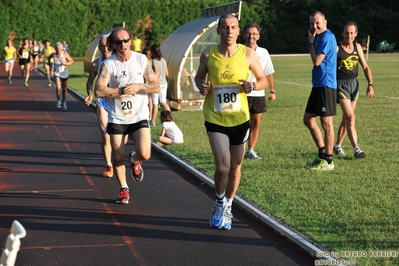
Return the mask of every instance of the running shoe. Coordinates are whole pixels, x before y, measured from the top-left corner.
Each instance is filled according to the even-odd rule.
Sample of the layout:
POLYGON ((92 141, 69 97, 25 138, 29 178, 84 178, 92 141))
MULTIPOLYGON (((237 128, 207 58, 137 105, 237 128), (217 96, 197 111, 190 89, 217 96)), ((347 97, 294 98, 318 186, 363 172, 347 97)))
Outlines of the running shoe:
POLYGON ((51 83, 48 83, 48 86, 51 87, 51 83))
POLYGON ((254 150, 248 150, 245 154, 245 158, 250 159, 257 160, 261 160, 263 159, 259 156, 257 154, 254 150))
POLYGON ((7 78, 8 83, 12 84, 10 83, 12 83, 11 79, 7 78))
POLYGON ((28 86, 28 83, 26 82, 23 83, 25 84, 23 85, 28 86))
POLYGON ((330 170, 334 170, 334 163, 328 164, 329 163, 325 160, 323 159, 322 158, 318 164, 316 164, 309 169, 314 170, 321 171, 330 170))
POLYGON ((144 172, 141 166, 143 162, 141 161, 139 161, 135 162, 133 158, 133 157, 135 153, 134 151, 129 153, 129 160, 131 167, 131 177, 137 182, 142 182, 142 181, 144 177, 144 172))
POLYGON ((103 173, 103 177, 109 177, 109 178, 113 177, 113 167, 111 165, 107 165, 105 168, 104 172, 103 173))
POLYGON ((225 221, 223 225, 223 229, 226 230, 230 230, 231 228, 232 223, 233 215, 231 211, 232 207, 230 206, 229 205, 226 209, 224 216, 225 214, 225 221))
POLYGON ((210 224, 212 228, 219 229, 224 229, 225 225, 229 230, 231 227, 231 220, 230 216, 226 213, 227 205, 225 199, 221 200, 216 200, 214 205, 214 209, 210 219, 210 224), (229 219, 230 221, 230 227, 229 224, 229 219))
POLYGON ((319 164, 321 160, 317 155, 315 158, 308 161, 306 163, 307 166, 313 166, 319 164))
POLYGON ((62 104, 62 108, 65 112, 67 109, 67 105, 65 100, 62 104))
POLYGON ((360 150, 357 150, 354 154, 355 159, 362 159, 366 157, 367 156, 366 153, 359 149, 360 150))
POLYGON ((346 155, 342 147, 340 146, 336 146, 335 148, 334 146, 334 151, 335 155, 341 156, 345 156, 346 155))
POLYGON ((117 197, 116 203, 121 204, 128 204, 129 202, 130 196, 129 189, 127 188, 121 188, 120 193, 118 195, 118 199, 117 197))
POLYGON ((61 104, 62 104, 61 100, 57 100, 56 108, 61 108, 61 104))

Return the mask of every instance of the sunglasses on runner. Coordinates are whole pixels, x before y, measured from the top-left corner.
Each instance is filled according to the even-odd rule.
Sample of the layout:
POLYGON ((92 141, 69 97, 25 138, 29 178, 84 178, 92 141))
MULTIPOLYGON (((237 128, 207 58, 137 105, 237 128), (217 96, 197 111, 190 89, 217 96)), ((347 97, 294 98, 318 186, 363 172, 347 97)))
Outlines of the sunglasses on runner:
POLYGON ((121 45, 123 41, 123 43, 128 43, 130 40, 130 38, 126 39, 120 40, 114 40, 114 43, 118 45, 121 45))

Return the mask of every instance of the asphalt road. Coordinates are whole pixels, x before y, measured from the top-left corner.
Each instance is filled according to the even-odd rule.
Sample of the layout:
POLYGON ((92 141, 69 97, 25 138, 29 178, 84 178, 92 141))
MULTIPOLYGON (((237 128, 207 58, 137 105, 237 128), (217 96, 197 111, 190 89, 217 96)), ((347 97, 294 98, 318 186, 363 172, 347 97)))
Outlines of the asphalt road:
MULTIPOLYGON (((3 249, 13 219, 18 221, 27 229, 27 236, 23 238, 16 265, 81 265, 274 265, 314 265, 314 258, 301 248, 237 206, 233 206, 234 219, 232 229, 228 231, 210 229, 209 220, 214 201, 213 189, 164 155, 154 150, 151 159, 143 165, 145 175, 143 183, 136 183, 128 177, 131 199, 128 205, 115 204, 115 200, 119 191, 119 185, 115 178, 102 178, 104 163, 100 149, 101 138, 94 110, 84 105, 83 100, 70 93, 67 98, 68 110, 56 109, 55 86, 48 87, 45 77, 41 73, 32 72, 28 87, 24 86, 16 63, 12 85, 8 84, 2 65, 0 72, 0 243, 3 249)), ((129 143, 127 150, 133 149, 133 143, 129 143)))

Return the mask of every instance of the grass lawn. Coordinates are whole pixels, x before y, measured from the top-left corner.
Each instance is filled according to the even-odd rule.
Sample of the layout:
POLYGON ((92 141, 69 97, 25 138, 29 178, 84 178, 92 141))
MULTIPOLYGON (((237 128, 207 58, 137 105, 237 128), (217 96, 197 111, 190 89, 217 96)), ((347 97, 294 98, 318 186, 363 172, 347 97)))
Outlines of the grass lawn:
MULTIPOLYGON (((365 95, 367 83, 362 71, 358 72, 361 91, 356 111, 357 118, 356 123, 359 145, 368 155, 364 160, 353 160, 353 150, 347 137, 343 144, 348 157, 342 158, 334 158, 335 170, 327 172, 312 172, 305 167, 305 162, 317 155, 317 149, 307 129, 301 122, 311 86, 311 61, 309 56, 287 57, 272 57, 275 69, 275 86, 277 93, 277 101, 268 104, 268 111, 263 117, 261 132, 256 149, 263 161, 249 161, 245 159, 239 193, 252 201, 266 212, 295 228, 326 248, 335 251, 399 251, 399 203, 398 162, 399 140, 396 134, 399 130, 398 116, 399 112, 398 73, 399 54, 369 54, 369 62, 372 71, 375 88, 375 97, 369 100, 365 95)), ((214 169, 213 157, 208 142, 203 124, 203 116, 201 111, 182 111, 173 113, 174 119, 184 133, 185 143, 181 145, 170 146, 166 148, 199 168, 204 169, 212 177, 214 169)), ((86 78, 83 74, 83 63, 78 62, 69 68, 71 75, 69 85, 85 95, 86 78)), ((399 258, 356 258, 351 258, 361 265, 399 265, 399 258)), ((337 132, 342 113, 338 106, 338 113, 334 120, 334 126, 337 132)), ((158 136, 161 127, 157 126, 151 131, 154 139, 158 136)))

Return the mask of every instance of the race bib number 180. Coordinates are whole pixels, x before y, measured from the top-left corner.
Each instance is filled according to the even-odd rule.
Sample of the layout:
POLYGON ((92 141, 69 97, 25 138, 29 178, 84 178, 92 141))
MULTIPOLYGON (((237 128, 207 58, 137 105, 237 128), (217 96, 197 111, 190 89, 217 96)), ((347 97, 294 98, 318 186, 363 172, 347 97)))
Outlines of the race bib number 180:
POLYGON ((237 84, 233 84, 231 85, 221 85, 213 86, 214 94, 214 111, 217 112, 236 111, 241 109, 241 106, 239 92, 240 94, 239 85, 237 84))
POLYGON ((115 109, 117 117, 124 117, 132 115, 135 113, 135 106, 133 103, 134 96, 121 96, 123 97, 115 98, 115 109))

